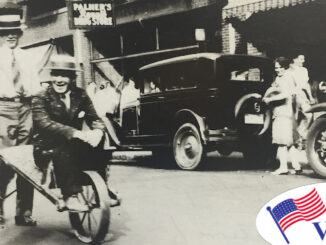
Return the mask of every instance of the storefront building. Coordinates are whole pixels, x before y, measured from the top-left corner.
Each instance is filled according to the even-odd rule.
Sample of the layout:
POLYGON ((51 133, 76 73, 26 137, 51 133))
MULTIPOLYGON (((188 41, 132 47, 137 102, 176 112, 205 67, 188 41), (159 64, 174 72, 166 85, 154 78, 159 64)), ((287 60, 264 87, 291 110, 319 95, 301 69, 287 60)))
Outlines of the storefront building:
POLYGON ((306 57, 306 65, 309 71, 310 78, 313 80, 322 80, 326 78, 326 58, 324 55, 326 52, 326 34, 324 30, 326 29, 326 2, 322 0, 229 0, 229 4, 223 8, 223 22, 222 26, 223 42, 223 51, 227 53, 243 53, 264 55, 273 58, 279 56, 290 56, 294 54, 304 54, 306 57))
MULTIPOLYGON (((227 0, 168 0, 162 1, 140 0, 115 0, 115 12, 116 26, 109 28, 97 28, 86 30, 69 28, 66 0, 27 0, 19 1, 25 10, 25 21, 28 28, 24 32, 22 40, 22 47, 34 52, 40 66, 44 66, 52 53, 68 53, 75 56, 78 61, 83 67, 84 72, 79 75, 78 83, 82 88, 94 80, 98 83, 102 80, 107 80, 116 85, 122 78, 129 79, 134 77, 139 67, 154 61, 183 54, 193 53, 201 50, 214 51, 221 51, 222 45, 221 30, 222 8, 227 4, 227 0), (205 36, 204 41, 197 41, 195 35, 196 29, 205 36)), ((45 80, 47 74, 42 74, 45 80)))

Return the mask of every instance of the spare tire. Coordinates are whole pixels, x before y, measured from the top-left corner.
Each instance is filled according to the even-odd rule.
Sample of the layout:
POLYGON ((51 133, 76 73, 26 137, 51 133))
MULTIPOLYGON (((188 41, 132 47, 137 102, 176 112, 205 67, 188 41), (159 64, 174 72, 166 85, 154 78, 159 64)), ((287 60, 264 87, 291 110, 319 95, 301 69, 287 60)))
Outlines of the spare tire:
POLYGON ((261 100, 261 95, 257 94, 249 94, 242 97, 237 104, 235 110, 235 114, 240 140, 241 150, 247 164, 250 168, 264 168, 275 163, 275 150, 272 145, 271 132, 271 112, 261 100))

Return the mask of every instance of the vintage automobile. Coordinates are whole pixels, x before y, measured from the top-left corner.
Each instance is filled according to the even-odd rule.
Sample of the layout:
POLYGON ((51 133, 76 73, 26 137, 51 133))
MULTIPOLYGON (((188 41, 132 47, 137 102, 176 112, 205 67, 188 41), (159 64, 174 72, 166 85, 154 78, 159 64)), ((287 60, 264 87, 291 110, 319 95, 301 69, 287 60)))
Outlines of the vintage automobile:
POLYGON ((227 155, 234 151, 242 151, 247 161, 252 164, 261 164, 269 156, 266 152, 270 143, 269 132, 271 117, 270 113, 261 100, 262 96, 273 80, 273 68, 271 60, 263 57, 243 55, 231 55, 215 53, 199 53, 167 59, 150 64, 140 68, 136 83, 140 89, 140 97, 137 102, 123 109, 120 134, 122 147, 148 149, 153 151, 153 155, 165 160, 169 155, 181 169, 188 170, 196 169, 202 164, 207 152, 216 151, 223 155, 227 155))
POLYGON ((306 150, 308 161, 313 170, 319 175, 326 178, 326 81, 314 81, 316 86, 315 86, 315 96, 317 99, 318 103, 314 105, 306 112, 309 113, 313 113, 313 122, 309 128, 307 136, 306 146, 306 150))

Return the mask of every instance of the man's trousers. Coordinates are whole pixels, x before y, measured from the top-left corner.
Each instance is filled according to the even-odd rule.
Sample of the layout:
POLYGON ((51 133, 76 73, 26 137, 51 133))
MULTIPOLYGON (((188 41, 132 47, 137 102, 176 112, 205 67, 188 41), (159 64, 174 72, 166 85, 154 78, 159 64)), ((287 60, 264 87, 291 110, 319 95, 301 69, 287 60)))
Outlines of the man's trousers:
MULTIPOLYGON (((26 103, 6 101, 0 101, 0 149, 12 146, 24 145, 28 143, 30 138, 32 125, 32 118, 30 105, 26 103)), ((16 211, 16 216, 29 216, 32 214, 34 190, 33 186, 24 179, 18 175, 17 176, 16 184, 17 188, 16 211)), ((15 174, 13 170, 7 166, 2 162, 0 162, 0 215, 3 215, 3 198, 5 197, 8 184, 15 174)))

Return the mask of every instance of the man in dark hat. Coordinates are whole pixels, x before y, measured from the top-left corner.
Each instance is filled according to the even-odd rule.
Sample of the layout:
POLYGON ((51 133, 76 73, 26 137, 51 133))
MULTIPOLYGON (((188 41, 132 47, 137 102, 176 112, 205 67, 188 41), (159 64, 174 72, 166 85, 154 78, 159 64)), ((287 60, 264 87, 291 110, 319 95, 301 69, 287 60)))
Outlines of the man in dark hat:
POLYGON ((106 181, 106 165, 110 159, 111 153, 104 150, 104 138, 105 127, 103 123, 96 113, 92 103, 89 97, 83 89, 77 88, 75 83, 77 67, 73 57, 66 55, 55 55, 51 57, 49 64, 46 69, 50 69, 51 79, 51 83, 47 89, 41 92, 33 98, 32 105, 34 128, 34 156, 36 164, 41 168, 47 165, 50 159, 53 159, 54 170, 58 184, 61 189, 66 206, 69 210, 79 212, 88 210, 88 208, 79 194, 82 191, 79 178, 83 169, 92 169, 97 170, 106 181), (91 130, 86 131, 81 131, 84 120, 91 130))
MULTIPOLYGON (((0 62, 0 82, 1 86, 0 95, 0 148, 21 145, 28 143, 30 136, 32 124, 32 119, 30 107, 31 98, 40 88, 37 78, 36 69, 30 66, 30 59, 25 51, 18 48, 19 40, 23 33, 21 22, 22 11, 19 6, 11 3, 4 3, 3 0, 0 4, 0 62)), ((19 176, 17 176, 16 185, 17 183, 17 203, 15 221, 16 225, 27 226, 35 226, 36 222, 31 218, 33 202, 33 188, 29 183, 19 176)), ((12 170, 2 163, 0 163, 0 224, 4 224, 3 201, 6 194, 7 185, 14 175, 12 170)))

